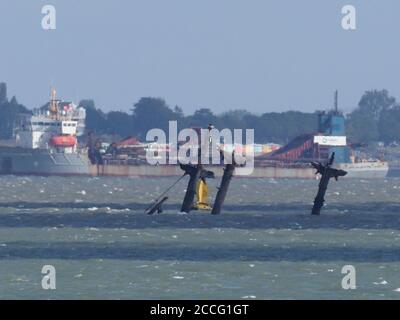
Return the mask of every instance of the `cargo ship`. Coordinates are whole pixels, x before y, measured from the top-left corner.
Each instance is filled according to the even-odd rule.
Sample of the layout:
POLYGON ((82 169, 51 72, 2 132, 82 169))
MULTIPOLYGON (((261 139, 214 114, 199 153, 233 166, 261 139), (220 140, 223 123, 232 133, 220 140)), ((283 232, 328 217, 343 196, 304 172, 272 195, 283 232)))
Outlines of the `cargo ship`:
POLYGON ((56 91, 52 88, 50 100, 46 108, 36 111, 32 114, 21 115, 19 122, 15 128, 15 140, 13 144, 0 146, 0 174, 29 175, 88 175, 90 171, 89 166, 88 158, 84 148, 79 147, 77 137, 84 133, 86 116, 85 109, 81 108, 70 102, 65 102, 56 99, 56 91))
MULTIPOLYGON (((15 141, 13 145, 7 145, 0 146, 0 174, 29 175, 63 175, 142 177, 180 176, 183 172, 178 165, 150 165, 146 159, 146 151, 150 148, 168 148, 168 146, 142 143, 133 138, 111 144, 104 150, 100 140, 87 133, 87 140, 84 145, 79 144, 78 138, 85 133, 85 122, 86 114, 85 109, 77 106, 70 102, 66 102, 56 99, 56 92, 52 88, 49 102, 46 107, 36 111, 32 114, 23 115, 15 129, 15 141)), ((389 169, 387 161, 368 161, 357 158, 347 140, 345 133, 345 118, 337 109, 337 104, 335 109, 329 112, 320 114, 318 118, 318 132, 299 136, 283 147, 275 147, 263 154, 256 154, 254 161, 254 169, 251 175, 244 177, 265 178, 297 178, 310 179, 315 178, 315 169, 310 165, 311 161, 326 161, 331 153, 335 151, 336 157, 335 166, 348 172, 347 178, 385 178, 389 169)), ((215 172, 215 176, 221 176, 223 172, 223 165, 215 165, 207 168, 215 172)), ((254 145, 250 146, 236 145, 229 148, 231 153, 233 148, 240 148, 235 152, 241 152, 245 146, 255 149, 261 146, 254 145)), ((221 150, 226 151, 227 146, 221 145, 221 150)))
MULTIPOLYGON (((258 155, 256 149, 263 149, 261 145, 245 146, 241 145, 229 146, 220 146, 225 151, 243 152, 243 148, 252 148, 255 154, 254 163, 254 169, 251 175, 244 177, 265 178, 293 178, 312 179, 316 178, 315 171, 310 162, 327 162, 331 154, 335 151, 335 167, 347 171, 346 178, 373 179, 385 178, 389 170, 388 162, 380 160, 366 160, 359 156, 353 145, 347 140, 345 126, 345 116, 338 110, 337 99, 337 92, 335 92, 335 104, 333 109, 327 112, 321 112, 318 116, 318 127, 317 132, 298 136, 286 145, 266 153, 258 155)), ((91 175, 144 177, 145 176, 180 176, 183 172, 178 165, 164 165, 150 166, 146 161, 146 149, 158 147, 144 144, 133 138, 129 138, 119 143, 114 143, 114 148, 108 148, 103 158, 105 164, 90 167, 91 175)), ((207 169, 214 171, 216 176, 221 176, 223 172, 223 166, 208 166, 207 169)), ((159 146, 161 152, 168 152, 168 146, 159 146)))
POLYGON ((302 135, 294 139, 287 145, 265 156, 257 157, 255 163, 256 167, 275 167, 277 171, 276 175, 288 177, 292 174, 302 177, 306 176, 310 178, 315 174, 308 169, 310 162, 327 162, 331 154, 335 152, 335 167, 347 171, 346 178, 383 178, 387 177, 389 169, 388 162, 378 159, 365 159, 358 155, 353 144, 349 143, 346 135, 345 124, 345 117, 338 110, 336 101, 335 108, 327 112, 321 112, 318 116, 318 131, 314 133, 302 135))

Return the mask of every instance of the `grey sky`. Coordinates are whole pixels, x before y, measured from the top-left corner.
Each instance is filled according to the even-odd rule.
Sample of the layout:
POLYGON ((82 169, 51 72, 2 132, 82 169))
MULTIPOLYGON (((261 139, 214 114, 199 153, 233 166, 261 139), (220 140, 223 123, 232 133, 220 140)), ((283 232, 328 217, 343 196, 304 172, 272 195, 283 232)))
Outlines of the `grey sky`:
POLYGON ((127 110, 142 96, 164 97, 169 105, 180 105, 187 114, 199 107, 210 107, 216 112, 239 108, 258 113, 291 109, 309 111, 332 105, 333 91, 339 89, 341 107, 347 111, 355 107, 364 90, 385 88, 400 99, 398 73, 400 65, 400 42, 398 38, 400 27, 400 0, 341 1, 337 0, 200 0, 80 0, 0 0, 0 81, 8 82, 9 96, 16 94, 20 102, 31 108, 40 105, 48 99, 50 84, 55 85, 61 98, 75 100, 92 97, 103 110, 127 110), (54 4, 57 10, 57 31, 44 31, 41 27, 41 7, 46 4, 54 4), (357 31, 346 31, 341 28, 341 7, 346 4, 353 4, 357 10, 357 31))

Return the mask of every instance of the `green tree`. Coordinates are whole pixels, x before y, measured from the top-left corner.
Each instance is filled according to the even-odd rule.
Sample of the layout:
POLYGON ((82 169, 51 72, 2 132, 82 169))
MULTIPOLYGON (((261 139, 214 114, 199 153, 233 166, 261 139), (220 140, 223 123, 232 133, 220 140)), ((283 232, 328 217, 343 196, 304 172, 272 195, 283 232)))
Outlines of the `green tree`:
MULTIPOLYGON (((357 141, 367 143, 377 141, 383 137, 380 131, 385 127, 385 121, 381 120, 381 116, 386 113, 385 118, 387 121, 387 111, 394 107, 396 104, 396 99, 390 96, 387 90, 373 90, 369 91, 366 91, 362 97, 356 109, 348 115, 347 124, 347 131, 349 137, 357 141)), ((387 136, 388 132, 383 135, 387 136)))
POLYGON ((389 143, 395 141, 400 141, 400 105, 395 105, 389 109, 383 110, 381 113, 378 124, 378 128, 380 137, 380 140, 386 142, 384 143, 389 143))
POLYGON ((378 121, 380 116, 381 112, 390 108, 396 103, 396 99, 390 96, 387 90, 372 90, 370 91, 366 91, 359 102, 358 109, 370 117, 378 121))
POLYGON ((85 121, 86 129, 89 131, 93 131, 98 134, 106 133, 107 131, 107 123, 106 116, 100 109, 96 109, 95 103, 94 101, 90 99, 85 99, 87 100, 81 100, 78 105, 86 109, 86 117, 85 121))
POLYGON ((29 114, 30 112, 24 105, 19 104, 15 96, 10 99, 10 102, 6 101, 0 104, 0 139, 13 139, 14 131, 18 125, 19 121, 19 118, 22 113, 26 113, 29 114))
POLYGON ((246 110, 240 109, 236 110, 233 110, 225 112, 218 116, 219 120, 217 121, 225 128, 236 129, 245 129, 246 127, 246 123, 245 118, 251 114, 246 110))
POLYGON ((2 105, 2 104, 7 102, 7 87, 6 83, 0 83, 0 105, 2 105))
POLYGON ((132 116, 127 114, 127 113, 119 111, 111 111, 106 115, 107 121, 107 133, 112 134, 117 134, 121 136, 122 137, 126 137, 131 135, 134 133, 133 124, 133 120, 132 116))
POLYGON ((277 113, 275 112, 262 114, 255 122, 255 126, 254 127, 256 140, 260 142, 271 142, 286 143, 297 136, 306 133, 317 132, 317 113, 304 113, 296 111, 289 111, 287 112, 277 113))
POLYGON ((196 127, 207 128, 209 124, 212 124, 217 127, 221 127, 222 124, 219 121, 218 117, 208 108, 201 108, 197 110, 196 110, 194 114, 191 116, 187 117, 187 121, 186 121, 189 127, 196 127))
POLYGON ((369 115, 360 110, 356 110, 351 113, 348 117, 347 122, 347 135, 353 140, 366 143, 377 141, 379 138, 378 121, 369 115))
POLYGON ((150 129, 157 128, 161 129, 167 132, 170 121, 174 120, 179 121, 182 115, 179 109, 175 111, 170 108, 163 99, 159 98, 145 97, 139 100, 134 106, 133 110, 133 120, 135 133, 142 139, 145 138, 147 133, 150 129))

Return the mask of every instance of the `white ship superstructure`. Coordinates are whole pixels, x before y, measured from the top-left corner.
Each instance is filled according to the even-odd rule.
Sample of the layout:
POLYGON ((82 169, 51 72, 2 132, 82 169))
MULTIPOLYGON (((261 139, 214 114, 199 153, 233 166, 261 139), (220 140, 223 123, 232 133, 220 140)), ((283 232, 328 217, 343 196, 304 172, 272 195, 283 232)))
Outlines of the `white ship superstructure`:
POLYGON ((50 102, 47 109, 35 112, 31 115, 25 115, 21 117, 20 122, 15 131, 16 147, 0 147, 0 172, 10 174, 58 174, 62 175, 77 174, 88 174, 89 172, 86 153, 84 155, 78 145, 78 141, 77 137, 84 133, 86 112, 84 108, 78 107, 72 103, 56 100, 56 92, 52 89, 50 102))

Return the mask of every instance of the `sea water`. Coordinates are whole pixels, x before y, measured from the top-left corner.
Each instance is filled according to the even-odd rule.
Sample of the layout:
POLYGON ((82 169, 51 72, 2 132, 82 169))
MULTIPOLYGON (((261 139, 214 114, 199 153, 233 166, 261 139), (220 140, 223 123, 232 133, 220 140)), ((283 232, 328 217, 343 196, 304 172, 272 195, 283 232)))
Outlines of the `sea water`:
MULTIPOLYGON (((144 214, 145 207, 177 179, 171 178, 138 178, 26 177, 2 176, 0 186, 0 298, 5 299, 372 299, 400 299, 400 179, 364 180, 342 179, 337 182, 331 181, 321 216, 311 216, 311 207, 317 191, 318 180, 233 179, 221 215, 213 217, 208 211, 193 211, 188 214, 180 214, 180 206, 183 199, 187 181, 183 180, 170 192, 163 213, 150 216, 144 214), (345 290, 342 286, 342 268, 346 265, 354 266, 356 273, 356 290, 345 290), (44 264, 54 266, 56 273, 56 290, 45 290, 42 286, 44 264)), ((210 192, 214 198, 218 180, 209 180, 210 192)))

